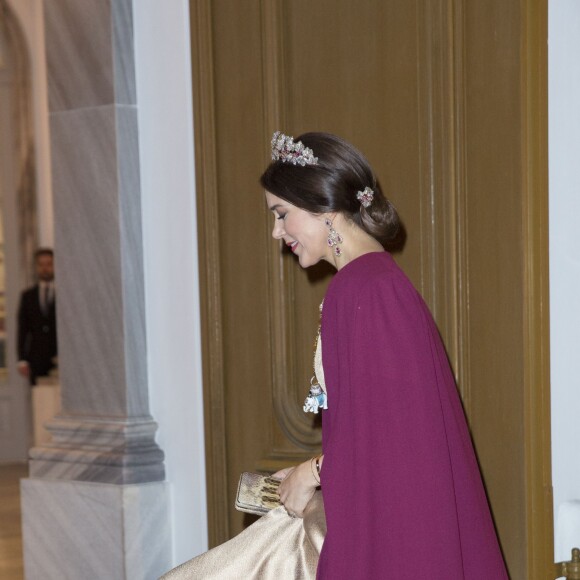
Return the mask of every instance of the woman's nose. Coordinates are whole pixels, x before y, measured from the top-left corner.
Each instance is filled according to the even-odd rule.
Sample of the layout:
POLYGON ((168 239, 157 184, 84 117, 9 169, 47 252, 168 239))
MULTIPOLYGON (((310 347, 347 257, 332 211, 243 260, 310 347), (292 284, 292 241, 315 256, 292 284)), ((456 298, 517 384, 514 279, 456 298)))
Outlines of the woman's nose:
POLYGON ((284 235, 283 221, 277 218, 275 218, 274 224, 272 232, 272 237, 275 239, 281 239, 284 235))

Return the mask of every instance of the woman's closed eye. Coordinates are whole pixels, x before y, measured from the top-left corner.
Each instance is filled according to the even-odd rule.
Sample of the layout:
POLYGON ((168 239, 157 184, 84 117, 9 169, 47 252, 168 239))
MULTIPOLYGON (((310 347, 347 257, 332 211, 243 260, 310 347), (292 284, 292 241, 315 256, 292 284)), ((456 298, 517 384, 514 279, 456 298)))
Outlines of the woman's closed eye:
POLYGON ((277 218, 275 219, 279 219, 284 220, 287 214, 281 214, 275 217, 277 218))

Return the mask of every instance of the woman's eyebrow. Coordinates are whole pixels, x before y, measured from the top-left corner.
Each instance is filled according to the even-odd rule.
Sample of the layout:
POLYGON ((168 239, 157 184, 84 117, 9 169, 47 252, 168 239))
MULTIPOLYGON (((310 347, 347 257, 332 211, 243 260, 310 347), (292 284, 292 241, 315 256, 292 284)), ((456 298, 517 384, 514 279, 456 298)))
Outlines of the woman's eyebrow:
POLYGON ((280 205, 282 204, 276 204, 268 209, 270 209, 270 211, 273 211, 282 206, 280 205))

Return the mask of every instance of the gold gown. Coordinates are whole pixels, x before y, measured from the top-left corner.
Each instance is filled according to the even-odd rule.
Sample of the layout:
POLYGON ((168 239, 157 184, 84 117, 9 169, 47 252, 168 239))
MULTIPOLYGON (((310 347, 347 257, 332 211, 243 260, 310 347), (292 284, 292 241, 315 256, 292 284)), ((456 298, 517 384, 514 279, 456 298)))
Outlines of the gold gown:
MULTIPOLYGON (((322 494, 317 490, 304 511, 304 518, 291 518, 283 506, 272 510, 231 540, 175 568, 163 576, 162 580, 305 580, 315 580, 319 556, 326 533, 326 524, 322 494)), ((316 377, 320 385, 325 389, 324 377, 321 356, 321 342, 318 336, 314 365, 316 377)))
POLYGON ((315 580, 318 560, 326 532, 326 525, 321 491, 317 491, 307 506, 303 518, 291 518, 283 507, 272 510, 231 540, 177 567, 163 576, 161 580, 248 580, 252 579, 269 580, 315 580))

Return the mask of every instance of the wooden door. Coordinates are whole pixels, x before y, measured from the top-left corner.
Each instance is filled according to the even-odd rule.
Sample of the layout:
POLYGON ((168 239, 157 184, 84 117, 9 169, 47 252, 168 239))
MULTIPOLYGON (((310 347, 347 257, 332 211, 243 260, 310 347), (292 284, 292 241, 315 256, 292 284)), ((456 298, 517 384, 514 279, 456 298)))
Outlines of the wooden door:
POLYGON ((499 0, 476 6, 460 0, 413 2, 325 0, 249 0, 242 2, 191 0, 200 246, 202 254, 205 401, 211 543, 216 544, 242 530, 244 518, 232 508, 237 480, 242 470, 271 470, 309 458, 320 446, 320 428, 302 413, 301 406, 309 381, 319 304, 332 272, 323 265, 303 272, 288 253, 270 238, 271 221, 257 179, 269 161, 269 137, 278 129, 295 136, 307 130, 331 131, 348 139, 367 155, 388 195, 394 201, 405 223, 408 240, 396 258, 429 303, 444 339, 465 406, 502 545, 513 579, 545 578, 551 555, 547 357, 545 185, 544 53, 536 48, 545 34, 545 5, 499 0))

